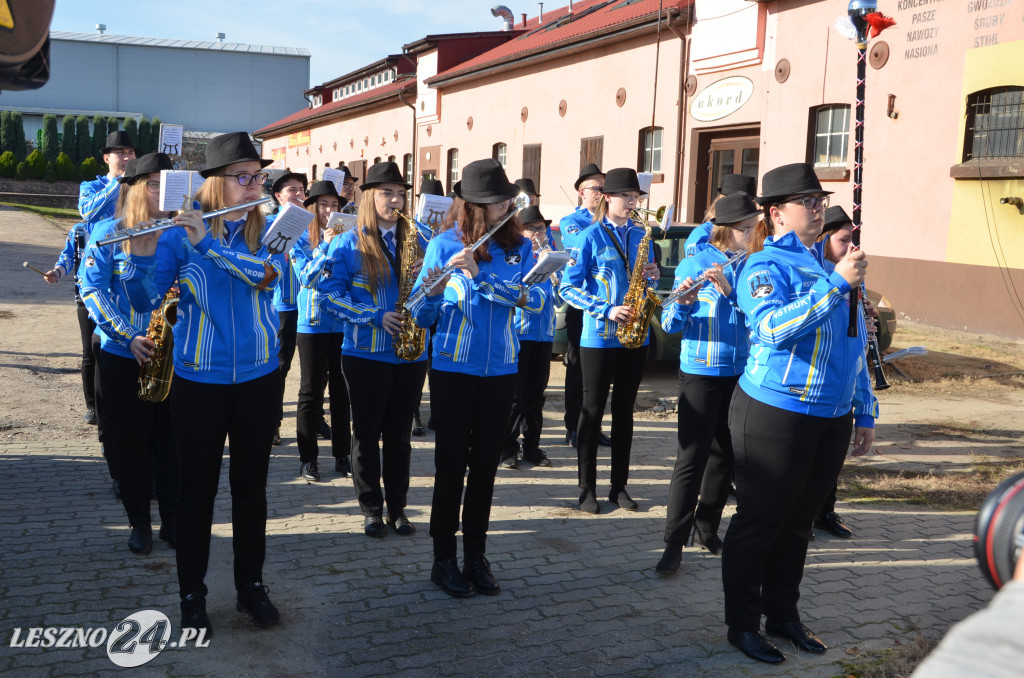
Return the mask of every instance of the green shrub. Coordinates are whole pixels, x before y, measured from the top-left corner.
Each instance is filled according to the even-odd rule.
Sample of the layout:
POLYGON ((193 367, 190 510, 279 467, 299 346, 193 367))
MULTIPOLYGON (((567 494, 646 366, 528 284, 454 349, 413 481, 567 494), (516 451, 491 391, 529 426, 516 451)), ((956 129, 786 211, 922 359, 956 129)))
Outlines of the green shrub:
POLYGON ((135 140, 137 151, 140 156, 154 151, 155 149, 150 146, 150 139, 152 135, 152 124, 146 117, 142 117, 138 123, 138 136, 135 140))
POLYGON ((124 130, 131 138, 136 147, 137 153, 140 156, 145 154, 139 146, 138 123, 134 118, 126 118, 124 124, 124 130))
POLYGON ((76 152, 76 137, 75 118, 70 115, 65 115, 62 119, 61 152, 67 155, 69 159, 73 158, 76 152))
POLYGON ((91 154, 96 158, 97 162, 102 162, 102 155, 100 151, 105 145, 107 130, 107 119, 102 116, 94 116, 93 121, 93 129, 91 154))
POLYGON ((148 146, 150 152, 161 151, 158 147, 159 141, 160 127, 161 121, 158 117, 153 119, 151 126, 151 131, 148 146))
POLYGON ((92 141, 88 119, 83 115, 79 115, 76 119, 76 151, 72 158, 75 163, 79 164, 92 154, 92 141))
POLYGON ((46 173, 47 161, 41 150, 36 149, 27 157, 26 161, 29 167, 29 178, 38 180, 43 179, 46 173))
POLYGON ((21 112, 12 110, 10 118, 10 145, 8 149, 13 151, 16 157, 20 160, 26 160, 28 153, 28 146, 24 131, 23 121, 21 112))
POLYGON ((77 179, 79 174, 78 169, 67 154, 62 152, 58 156, 55 165, 57 179, 63 181, 73 181, 77 179))
POLYGON ((17 165, 15 178, 19 180, 25 180, 29 179, 29 171, 28 162, 22 161, 17 165))
POLYGON ((94 181, 99 173, 99 164, 94 157, 90 155, 81 163, 79 176, 81 181, 94 181))
POLYGON ((57 175, 55 163, 52 161, 48 161, 45 168, 44 177, 45 181, 49 183, 55 183, 57 180, 57 175))
POLYGON ((40 147, 45 158, 49 161, 55 161, 56 158, 60 151, 60 145, 58 133, 57 120, 54 114, 48 113, 43 115, 43 123, 40 147))
POLYGON ((11 179, 15 177, 17 168, 17 159, 11 151, 4 151, 0 156, 0 178, 11 179))

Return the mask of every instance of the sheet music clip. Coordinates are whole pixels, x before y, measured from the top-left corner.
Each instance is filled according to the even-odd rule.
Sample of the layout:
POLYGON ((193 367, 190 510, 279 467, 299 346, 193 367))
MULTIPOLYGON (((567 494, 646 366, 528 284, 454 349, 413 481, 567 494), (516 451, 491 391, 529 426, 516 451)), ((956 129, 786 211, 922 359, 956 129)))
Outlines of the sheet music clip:
POLYGON ((541 283, 549 279, 551 275, 563 269, 569 261, 570 257, 568 252, 559 250, 547 250, 541 254, 536 265, 524 276, 523 282, 528 285, 533 285, 541 283))

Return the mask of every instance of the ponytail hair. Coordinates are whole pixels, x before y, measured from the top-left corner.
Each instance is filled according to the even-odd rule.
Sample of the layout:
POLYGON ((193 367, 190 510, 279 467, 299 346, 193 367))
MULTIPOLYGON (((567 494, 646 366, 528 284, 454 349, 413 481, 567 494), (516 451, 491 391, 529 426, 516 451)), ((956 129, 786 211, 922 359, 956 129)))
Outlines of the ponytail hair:
POLYGON ((763 250, 765 240, 770 236, 774 235, 775 230, 771 215, 771 210, 772 204, 763 206, 763 213, 764 217, 755 228, 748 246, 748 252, 751 254, 763 250))

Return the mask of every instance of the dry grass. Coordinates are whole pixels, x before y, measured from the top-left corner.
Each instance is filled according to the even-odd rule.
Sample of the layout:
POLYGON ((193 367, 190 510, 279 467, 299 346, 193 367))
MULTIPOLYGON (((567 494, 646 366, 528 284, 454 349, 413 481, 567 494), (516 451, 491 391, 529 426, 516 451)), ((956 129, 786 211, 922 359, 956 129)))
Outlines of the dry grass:
POLYGON ((852 659, 839 662, 842 669, 841 678, 907 678, 933 649, 937 645, 937 641, 931 641, 916 632, 910 644, 900 644, 898 640, 894 648, 884 650, 859 653, 857 648, 849 648, 847 652, 856 655, 852 659))

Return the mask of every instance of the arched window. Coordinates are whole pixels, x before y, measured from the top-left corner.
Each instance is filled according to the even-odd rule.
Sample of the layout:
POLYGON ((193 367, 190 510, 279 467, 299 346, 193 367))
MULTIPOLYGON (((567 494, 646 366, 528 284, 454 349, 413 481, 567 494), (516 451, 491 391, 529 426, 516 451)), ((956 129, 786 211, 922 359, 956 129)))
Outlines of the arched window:
POLYGON ((964 140, 963 161, 991 158, 1024 158, 1024 87, 996 87, 972 93, 967 100, 966 125, 964 140))

